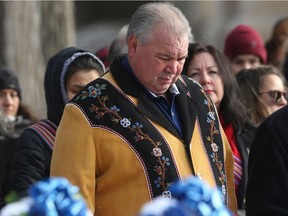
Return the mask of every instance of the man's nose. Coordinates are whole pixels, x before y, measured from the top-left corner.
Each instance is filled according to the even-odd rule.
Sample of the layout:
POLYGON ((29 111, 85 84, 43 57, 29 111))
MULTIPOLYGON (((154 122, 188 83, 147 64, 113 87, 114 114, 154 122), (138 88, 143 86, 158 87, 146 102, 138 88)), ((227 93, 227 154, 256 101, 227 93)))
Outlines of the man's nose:
POLYGON ((177 73, 178 69, 178 64, 180 63, 176 62, 178 61, 173 60, 169 61, 169 62, 167 66, 168 68, 168 72, 176 74, 174 73, 177 73))

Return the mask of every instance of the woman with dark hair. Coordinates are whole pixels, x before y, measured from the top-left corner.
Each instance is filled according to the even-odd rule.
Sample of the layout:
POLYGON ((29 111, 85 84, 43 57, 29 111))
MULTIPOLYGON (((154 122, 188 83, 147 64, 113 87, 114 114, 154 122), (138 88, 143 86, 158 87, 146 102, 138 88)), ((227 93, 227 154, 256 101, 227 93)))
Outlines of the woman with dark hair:
POLYGON ((10 178, 10 166, 13 155, 14 149, 17 141, 22 131, 31 124, 36 122, 37 120, 36 116, 33 115, 31 111, 27 106, 22 103, 21 96, 21 89, 19 84, 18 79, 12 70, 5 66, 0 66, 0 155, 0 209, 4 204, 4 197, 7 195, 10 178))
MULTIPOLYGON (((2 120, 8 123, 15 124, 19 123, 24 120, 24 123, 28 121, 34 123, 39 119, 35 116, 30 108, 22 102, 21 90, 18 79, 12 70, 7 67, 2 65, 0 68, 0 109, 2 120)), ((14 135, 17 136, 17 133, 14 135)), ((19 137, 19 130, 18 135, 19 137)), ((3 124, 0 125, 3 126, 3 124)))
POLYGON ((73 47, 69 47, 60 51, 49 60, 46 70, 44 84, 47 109, 47 119, 44 119, 28 128, 22 133, 18 143, 12 163, 12 171, 11 189, 17 192, 20 196, 25 195, 29 186, 50 175, 50 164, 53 150, 56 131, 61 119, 66 103, 73 98, 75 94, 81 90, 84 86, 104 73, 105 68, 102 62, 92 53, 73 47))
POLYGON ((286 105, 287 105, 287 93, 285 79, 278 69, 270 65, 265 66, 261 66, 257 68, 244 69, 239 72, 236 76, 237 82, 242 94, 243 100, 246 106, 249 110, 250 119, 258 126, 262 123, 264 119, 274 112, 286 105))
POLYGON ((248 117, 248 113, 244 105, 240 100, 240 94, 235 77, 231 70, 230 64, 224 55, 224 54, 211 45, 204 45, 197 43, 190 43, 188 50, 188 56, 185 62, 183 70, 183 74, 186 75, 199 83, 203 88, 206 94, 210 96, 216 107, 220 118, 221 123, 231 147, 233 153, 235 165, 234 171, 235 179, 234 177, 236 193, 238 204, 238 209, 244 209, 244 198, 247 181, 247 171, 248 155, 250 144, 252 141, 255 128, 250 122, 248 117))
POLYGON ((288 50, 288 30, 287 32, 288 26, 288 17, 283 17, 274 24, 273 29, 272 27, 271 35, 268 41, 266 42, 265 47, 267 51, 267 64, 272 65, 276 68, 281 72, 282 72, 283 67, 286 57, 288 50))

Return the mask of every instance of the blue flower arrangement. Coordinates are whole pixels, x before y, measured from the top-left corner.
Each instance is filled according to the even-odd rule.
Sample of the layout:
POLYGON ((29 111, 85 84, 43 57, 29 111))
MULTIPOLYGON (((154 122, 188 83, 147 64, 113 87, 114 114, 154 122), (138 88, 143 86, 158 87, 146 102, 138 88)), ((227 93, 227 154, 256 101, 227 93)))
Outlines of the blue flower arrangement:
POLYGON ((62 178, 48 178, 41 181, 34 185, 28 190, 29 196, 22 199, 17 202, 12 203, 5 206, 0 212, 0 216, 62 216, 88 216, 93 214, 88 210, 85 202, 79 192, 79 188, 69 183, 68 179, 62 178))
POLYGON ((145 204, 142 208, 138 216, 232 216, 232 213, 225 206, 222 201, 220 192, 215 188, 211 188, 208 184, 196 177, 190 177, 182 182, 177 183, 173 186, 171 186, 170 190, 173 198, 158 197, 151 202, 145 204))

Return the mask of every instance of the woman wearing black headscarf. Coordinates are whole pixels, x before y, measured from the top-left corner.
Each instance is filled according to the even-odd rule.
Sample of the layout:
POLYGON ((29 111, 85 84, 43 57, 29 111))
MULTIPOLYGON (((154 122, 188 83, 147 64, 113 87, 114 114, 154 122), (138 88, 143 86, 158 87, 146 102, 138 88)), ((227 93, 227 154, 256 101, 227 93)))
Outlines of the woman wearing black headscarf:
POLYGON ((62 50, 52 57, 49 61, 46 70, 44 84, 47 109, 47 119, 44 119, 25 130, 20 137, 12 164, 12 171, 11 189, 17 192, 21 196, 26 195, 29 186, 46 177, 49 177, 50 171, 50 165, 56 131, 62 116, 64 108, 67 102, 83 87, 91 81, 99 77, 104 71, 104 65, 96 56, 89 52, 74 47, 70 47, 62 50))
POLYGON ((0 209, 4 204, 4 197, 7 196, 10 177, 10 166, 13 155, 15 145, 19 137, 21 132, 27 127, 38 120, 36 118, 32 113, 27 106, 22 103, 21 96, 21 89, 18 80, 16 76, 12 70, 5 66, 0 66, 0 209))

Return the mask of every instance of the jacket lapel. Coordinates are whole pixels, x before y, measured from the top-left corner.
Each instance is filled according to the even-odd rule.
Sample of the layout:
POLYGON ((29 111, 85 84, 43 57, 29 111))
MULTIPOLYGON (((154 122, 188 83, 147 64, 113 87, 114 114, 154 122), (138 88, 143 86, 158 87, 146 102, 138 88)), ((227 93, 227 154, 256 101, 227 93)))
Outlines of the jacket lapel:
POLYGON ((138 98, 138 105, 139 111, 160 125, 168 130, 175 136, 179 138, 181 138, 178 132, 175 128, 174 126, 160 110, 157 106, 145 92, 141 92, 141 93, 138 98))
MULTIPOLYGON (((176 129, 173 125, 160 110, 157 106, 147 94, 143 90, 138 82, 130 73, 124 65, 117 61, 114 61, 114 64, 111 65, 111 72, 117 81, 122 90, 127 94, 132 96, 138 98, 138 111, 145 115, 153 121, 157 123, 171 132, 175 136, 182 139, 176 129)), ((182 127, 184 138, 185 143, 190 143, 194 127, 197 110, 197 102, 190 97, 182 97, 176 96, 175 101, 178 113, 180 116, 180 120, 182 123, 182 127)), ((176 84, 181 94, 187 95, 188 91, 186 86, 182 82, 178 80, 176 84)))
POLYGON ((181 95, 186 95, 186 97, 177 97, 176 95, 175 101, 178 113, 180 117, 180 120, 182 124, 184 143, 190 143, 194 129, 197 111, 198 107, 198 103, 194 100, 191 97, 186 86, 179 80, 176 83, 176 84, 181 95))

